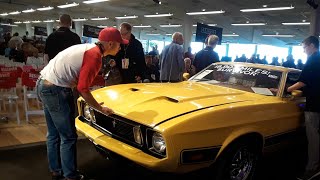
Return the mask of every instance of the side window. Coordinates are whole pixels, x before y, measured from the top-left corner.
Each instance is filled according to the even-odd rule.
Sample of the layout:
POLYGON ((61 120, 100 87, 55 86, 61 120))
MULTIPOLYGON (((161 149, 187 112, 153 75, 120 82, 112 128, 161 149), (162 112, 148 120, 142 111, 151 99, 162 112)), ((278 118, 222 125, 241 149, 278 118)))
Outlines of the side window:
MULTIPOLYGON (((287 76, 285 88, 286 89, 290 86, 296 83, 296 81, 297 83, 301 73, 300 71, 291 71, 293 72, 289 72, 287 76)), ((284 93, 284 97, 287 97, 291 95, 291 94, 286 92, 285 90, 284 93)))

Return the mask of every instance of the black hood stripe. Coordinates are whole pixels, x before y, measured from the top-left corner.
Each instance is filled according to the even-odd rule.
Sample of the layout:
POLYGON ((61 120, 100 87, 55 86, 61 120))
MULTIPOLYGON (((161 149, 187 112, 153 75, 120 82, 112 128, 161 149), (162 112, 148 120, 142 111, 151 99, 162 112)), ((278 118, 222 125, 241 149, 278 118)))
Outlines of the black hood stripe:
POLYGON ((240 101, 232 102, 221 104, 210 106, 198 109, 193 110, 188 112, 183 113, 172 117, 158 123, 153 126, 154 127, 155 127, 170 120, 178 117, 181 116, 191 113, 202 110, 213 107, 217 107, 219 106, 231 104, 236 103, 249 101, 251 100, 243 100, 245 101, 240 101))

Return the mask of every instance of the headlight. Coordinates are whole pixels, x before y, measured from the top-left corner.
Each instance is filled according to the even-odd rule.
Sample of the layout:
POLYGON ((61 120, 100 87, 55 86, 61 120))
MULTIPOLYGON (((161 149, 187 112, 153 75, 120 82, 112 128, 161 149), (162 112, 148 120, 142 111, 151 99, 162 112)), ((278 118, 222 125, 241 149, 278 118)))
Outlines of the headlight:
POLYGON ((94 117, 92 116, 94 116, 92 110, 92 108, 88 105, 87 104, 84 106, 83 113, 84 117, 88 120, 90 121, 94 121, 94 117))
POLYGON ((152 137, 152 146, 155 151, 161 154, 165 153, 166 149, 166 144, 164 139, 160 133, 155 132, 152 137))

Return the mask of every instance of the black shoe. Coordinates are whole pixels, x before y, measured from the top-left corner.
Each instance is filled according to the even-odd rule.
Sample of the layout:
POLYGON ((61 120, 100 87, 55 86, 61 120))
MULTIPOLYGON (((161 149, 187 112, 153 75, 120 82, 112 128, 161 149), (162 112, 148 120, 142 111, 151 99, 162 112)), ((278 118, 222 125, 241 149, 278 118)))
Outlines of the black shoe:
POLYGON ((64 180, 85 180, 85 179, 84 175, 80 174, 79 174, 76 179, 65 178, 64 180))
POLYGON ((318 176, 320 176, 320 172, 318 168, 317 170, 305 171, 305 172, 301 177, 297 177, 297 180, 315 180, 319 178, 318 176))
POLYGON ((52 175, 52 180, 63 180, 65 178, 61 175, 56 175, 58 176, 52 175))

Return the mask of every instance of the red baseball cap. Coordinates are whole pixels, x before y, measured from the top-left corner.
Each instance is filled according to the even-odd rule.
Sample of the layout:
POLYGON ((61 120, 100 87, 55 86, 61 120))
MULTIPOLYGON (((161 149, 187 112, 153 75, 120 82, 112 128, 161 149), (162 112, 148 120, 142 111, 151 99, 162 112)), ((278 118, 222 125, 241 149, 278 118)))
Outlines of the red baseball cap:
POLYGON ((109 42, 108 41, 118 42, 122 44, 128 44, 129 42, 128 40, 122 39, 121 35, 118 29, 111 27, 107 28, 105 28, 100 31, 98 39, 101 41, 109 42))

